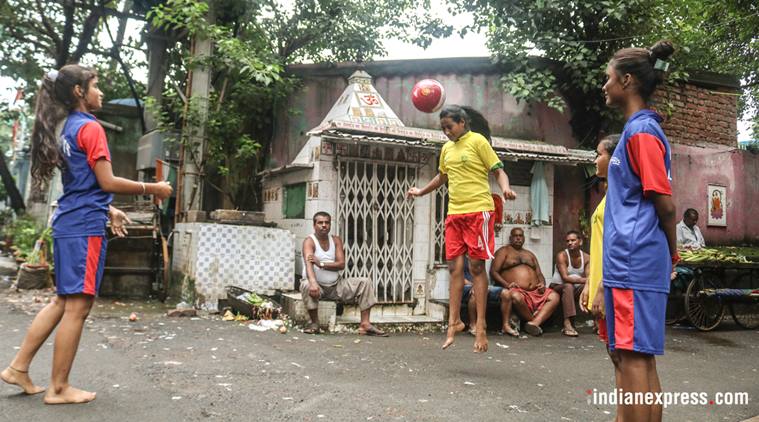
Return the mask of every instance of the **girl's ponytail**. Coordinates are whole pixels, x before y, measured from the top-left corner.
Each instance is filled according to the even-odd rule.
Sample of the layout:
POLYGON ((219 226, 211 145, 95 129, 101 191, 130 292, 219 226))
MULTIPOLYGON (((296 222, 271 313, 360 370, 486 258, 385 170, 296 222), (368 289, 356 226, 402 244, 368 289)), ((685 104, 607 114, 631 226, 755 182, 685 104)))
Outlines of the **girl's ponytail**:
POLYGON ((491 134, 491 130, 489 126, 489 123, 485 117, 478 111, 468 106, 462 106, 462 108, 466 113, 470 121, 468 121, 470 130, 480 134, 488 140, 492 144, 491 134))
POLYGON ((86 94, 90 81, 98 75, 94 70, 75 64, 65 66, 57 71, 50 71, 43 78, 37 97, 35 111, 35 118, 31 138, 31 172, 35 193, 44 192, 55 168, 62 168, 65 163, 60 149, 58 137, 58 127, 67 117, 70 111, 74 109, 78 103, 78 99, 74 96, 74 86, 81 85, 82 92, 86 94))
POLYGON ((57 99, 55 91, 55 80, 59 72, 53 71, 43 77, 41 86, 37 96, 35 111, 35 118, 31 138, 31 172, 34 190, 38 193, 46 190, 48 181, 51 179, 54 169, 62 166, 63 160, 58 143, 57 126, 67 117, 69 110, 65 104, 57 99))
POLYGON ((440 112, 439 116, 441 119, 447 117, 451 118, 455 122, 465 122, 466 128, 472 131, 480 134, 492 143, 491 136, 491 131, 487 119, 478 111, 469 106, 462 106, 453 104, 455 105, 446 105, 440 112))

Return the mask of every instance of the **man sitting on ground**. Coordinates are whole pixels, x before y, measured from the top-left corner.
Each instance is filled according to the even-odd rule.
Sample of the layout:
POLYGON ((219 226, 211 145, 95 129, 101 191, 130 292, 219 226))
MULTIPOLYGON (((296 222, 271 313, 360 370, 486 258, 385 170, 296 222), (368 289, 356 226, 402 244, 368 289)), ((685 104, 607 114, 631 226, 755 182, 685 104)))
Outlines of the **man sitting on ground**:
POLYGON ((512 305, 519 316, 526 321, 524 330, 531 335, 538 336, 542 334, 541 324, 549 318, 559 304, 559 295, 554 290, 545 288, 545 280, 536 257, 533 253, 523 248, 525 237, 522 228, 513 228, 510 233, 510 244, 502 247, 496 252, 490 271, 491 278, 498 284, 510 290, 506 300, 504 308, 510 313, 512 305))
POLYGON ((556 257, 556 267, 550 287, 561 295, 561 300, 564 320, 562 333, 573 338, 579 335, 573 324, 573 320, 576 315, 576 301, 579 297, 587 280, 588 271, 589 255, 581 250, 582 240, 579 232, 572 230, 566 234, 566 249, 558 253, 556 257))
POLYGON ((318 317, 318 303, 320 299, 339 301, 348 304, 357 303, 361 312, 361 319, 359 327, 359 334, 377 336, 387 336, 387 334, 373 326, 370 322, 370 309, 376 302, 373 283, 368 278, 341 278, 339 272, 345 268, 345 255, 342 241, 339 236, 330 236, 331 222, 331 215, 325 212, 318 212, 313 216, 314 232, 304 240, 302 250, 303 264, 308 279, 301 282, 300 289, 305 306, 309 314, 311 322, 303 332, 309 334, 316 334, 320 332, 318 317))
MULTIPOLYGON (((518 331, 510 325, 510 318, 511 306, 507 309, 505 308, 507 299, 505 299, 509 294, 509 290, 499 286, 489 285, 488 288, 487 303, 488 307, 492 305, 497 305, 500 307, 503 324, 501 333, 518 336, 518 331)), ((474 296, 471 294, 472 290, 472 276, 469 270, 469 265, 468 258, 465 257, 464 268, 464 275, 465 283, 462 296, 462 305, 467 304, 468 321, 470 329, 469 330, 470 334, 474 335, 474 321, 476 321, 476 306, 474 296)))

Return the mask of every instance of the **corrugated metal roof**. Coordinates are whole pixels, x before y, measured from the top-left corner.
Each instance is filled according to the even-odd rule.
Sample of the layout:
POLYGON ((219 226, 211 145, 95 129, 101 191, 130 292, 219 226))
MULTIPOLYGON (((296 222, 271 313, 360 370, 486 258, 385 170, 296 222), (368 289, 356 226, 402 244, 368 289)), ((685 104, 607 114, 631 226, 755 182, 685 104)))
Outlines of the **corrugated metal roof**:
MULTIPOLYGON (((440 150, 447 140, 441 140, 441 132, 424 129, 406 127, 403 134, 378 134, 379 130, 370 132, 366 130, 366 125, 362 125, 361 132, 355 128, 335 128, 311 131, 309 134, 321 136, 323 140, 341 143, 366 143, 397 146, 404 146, 433 151, 440 150), (426 135, 423 137, 412 137, 408 135, 426 135)), ((500 138, 494 138, 494 149, 500 158, 508 161, 529 160, 551 162, 566 165, 591 164, 595 161, 595 151, 571 149, 538 141, 516 140, 500 138)))

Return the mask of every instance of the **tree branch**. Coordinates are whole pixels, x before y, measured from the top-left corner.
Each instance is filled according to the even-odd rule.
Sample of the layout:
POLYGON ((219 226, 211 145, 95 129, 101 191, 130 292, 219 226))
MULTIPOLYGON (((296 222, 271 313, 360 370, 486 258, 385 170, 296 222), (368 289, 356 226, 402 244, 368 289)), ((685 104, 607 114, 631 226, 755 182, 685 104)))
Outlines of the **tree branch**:
POLYGON ((57 33, 46 16, 44 12, 42 4, 40 0, 35 0, 36 5, 44 27, 45 28, 45 32, 51 39, 55 45, 56 49, 57 50, 61 48, 61 40, 57 33))
POLYGON ((64 28, 60 46, 57 50, 56 61, 56 69, 60 68, 67 64, 69 55, 69 50, 74 30, 74 19, 75 9, 73 0, 64 0, 62 4, 64 11, 64 28))
MULTIPOLYGON (((79 41, 77 46, 71 57, 71 62, 79 62, 82 56, 87 50, 87 48, 91 41, 99 22, 102 12, 100 8, 93 8, 83 23, 83 27, 79 36, 79 41)), ((105 0, 99 0, 99 5, 102 6, 105 0)))

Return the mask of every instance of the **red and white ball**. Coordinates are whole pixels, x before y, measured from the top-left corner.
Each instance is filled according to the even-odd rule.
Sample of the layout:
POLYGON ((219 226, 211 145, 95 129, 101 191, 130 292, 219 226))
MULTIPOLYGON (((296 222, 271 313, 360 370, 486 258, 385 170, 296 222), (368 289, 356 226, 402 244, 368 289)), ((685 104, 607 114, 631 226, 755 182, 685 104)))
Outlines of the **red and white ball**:
POLYGON ((445 91, 443 86, 439 81, 431 79, 424 79, 415 84, 411 92, 411 98, 412 102, 417 109, 426 113, 433 113, 438 111, 445 104, 445 91))

